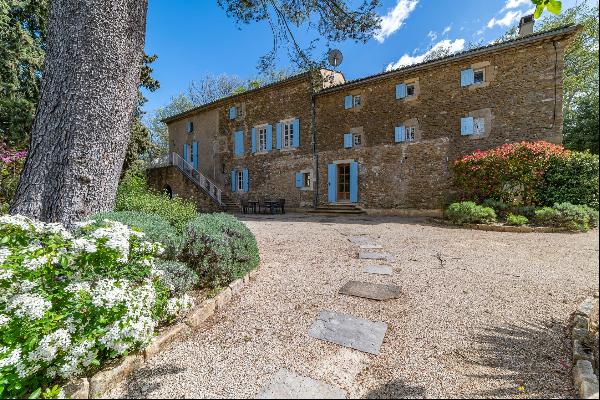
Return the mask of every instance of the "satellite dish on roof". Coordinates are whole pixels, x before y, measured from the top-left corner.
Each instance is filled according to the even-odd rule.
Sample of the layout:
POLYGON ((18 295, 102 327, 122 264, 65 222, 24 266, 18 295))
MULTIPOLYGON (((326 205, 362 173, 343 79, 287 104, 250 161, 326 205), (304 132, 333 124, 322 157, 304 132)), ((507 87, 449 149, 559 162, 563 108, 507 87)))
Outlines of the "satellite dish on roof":
POLYGON ((328 56, 328 60, 331 66, 336 67, 337 67, 341 64, 343 60, 343 56, 340 50, 336 49, 333 49, 329 51, 328 56))

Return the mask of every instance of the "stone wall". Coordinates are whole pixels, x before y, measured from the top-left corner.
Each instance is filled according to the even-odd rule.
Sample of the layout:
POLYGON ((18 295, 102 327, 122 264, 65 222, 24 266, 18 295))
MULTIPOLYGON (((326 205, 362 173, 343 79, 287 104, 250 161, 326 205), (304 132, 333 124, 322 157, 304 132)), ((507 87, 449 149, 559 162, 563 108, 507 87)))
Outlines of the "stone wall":
POLYGON ((165 191, 169 187, 173 196, 177 196, 195 202, 198 212, 218 212, 222 210, 213 199, 200 189, 190 180, 176 167, 172 166, 156 168, 148 170, 147 174, 148 184, 150 189, 160 192, 165 191))

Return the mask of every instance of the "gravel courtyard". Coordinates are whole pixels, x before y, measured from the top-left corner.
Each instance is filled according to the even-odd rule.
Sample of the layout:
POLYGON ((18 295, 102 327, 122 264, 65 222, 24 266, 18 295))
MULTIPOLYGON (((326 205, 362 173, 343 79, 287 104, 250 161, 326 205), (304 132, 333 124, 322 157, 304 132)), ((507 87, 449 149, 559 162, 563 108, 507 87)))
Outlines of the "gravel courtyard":
POLYGON ((261 255, 261 268, 257 276, 225 310, 217 312, 204 328, 194 332, 154 359, 111 393, 110 397, 197 398, 216 397, 239 398, 254 397, 281 368, 340 387, 352 398, 443 397, 575 397, 570 375, 570 347, 567 329, 569 316, 583 299, 597 291, 599 275, 598 230, 583 234, 525 234, 489 232, 433 226, 424 221, 389 217, 321 217, 292 214, 285 216, 241 217, 257 237, 261 255), (379 357, 311 338, 307 333, 320 310, 331 310, 389 324, 379 357), (361 269, 370 262, 357 259, 358 247, 347 239, 357 235, 367 235, 396 257, 392 276, 364 274, 361 269), (399 285, 403 292, 402 298, 383 302, 338 295, 337 290, 350 280, 399 285))

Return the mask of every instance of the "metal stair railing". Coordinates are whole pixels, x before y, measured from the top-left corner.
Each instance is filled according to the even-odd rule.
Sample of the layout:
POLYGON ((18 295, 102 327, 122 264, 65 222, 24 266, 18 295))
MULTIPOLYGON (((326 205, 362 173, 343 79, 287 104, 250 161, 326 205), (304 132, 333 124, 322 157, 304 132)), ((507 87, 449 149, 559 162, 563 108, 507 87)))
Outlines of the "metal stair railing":
POLYGON ((200 172, 194 168, 192 164, 183 159, 179 154, 173 152, 165 155, 152 161, 150 164, 150 168, 157 168, 171 165, 175 166, 186 176, 221 206, 225 206, 222 200, 222 190, 212 181, 200 172))

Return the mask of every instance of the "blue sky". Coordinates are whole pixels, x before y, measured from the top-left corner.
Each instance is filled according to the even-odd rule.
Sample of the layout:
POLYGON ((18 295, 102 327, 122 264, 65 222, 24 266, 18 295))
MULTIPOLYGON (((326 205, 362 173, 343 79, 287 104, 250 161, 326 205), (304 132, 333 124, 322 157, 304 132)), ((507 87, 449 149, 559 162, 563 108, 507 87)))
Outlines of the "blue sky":
MULTIPOLYGON (((218 74, 225 73, 247 79, 256 75, 259 57, 267 53, 272 47, 272 34, 266 22, 239 25, 225 15, 224 10, 218 7, 215 0, 149 0, 147 25, 146 52, 160 57, 154 64, 154 75, 160 82, 161 88, 153 93, 145 93, 149 101, 144 108, 149 112, 167 104, 172 96, 186 91, 190 82, 206 74, 218 74)), ((348 80, 377 73, 392 67, 419 61, 429 49, 435 46, 445 45, 459 51, 470 42, 482 41, 487 43, 501 35, 532 7, 530 0, 383 0, 377 12, 383 17, 382 31, 366 44, 348 41, 331 45, 343 51, 344 61, 340 68, 348 80)), ((302 30, 297 34, 300 41, 306 43, 315 37, 313 33, 302 30)), ((286 52, 281 52, 277 67, 287 67, 291 65, 286 52)), ((574 5, 578 0, 563 0, 563 10, 574 5)), ((360 1, 350 0, 351 5, 360 1)))

